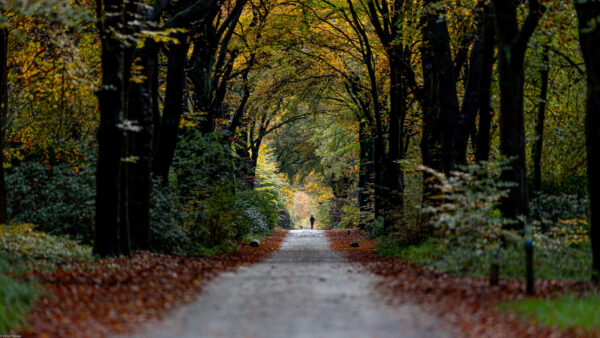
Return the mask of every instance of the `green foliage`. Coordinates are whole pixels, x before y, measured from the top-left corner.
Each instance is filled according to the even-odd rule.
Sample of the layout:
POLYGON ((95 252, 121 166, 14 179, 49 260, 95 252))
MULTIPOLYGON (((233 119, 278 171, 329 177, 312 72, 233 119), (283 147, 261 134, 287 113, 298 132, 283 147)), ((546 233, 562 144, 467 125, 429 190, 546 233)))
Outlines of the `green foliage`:
POLYGON ((223 188, 215 187, 211 194, 211 197, 200 201, 196 219, 190 229, 190 236, 192 241, 208 247, 213 247, 236 237, 236 227, 243 223, 241 211, 236 208, 236 196, 223 188))
POLYGON ((84 243, 91 243, 94 236, 93 220, 94 214, 95 184, 92 166, 83 163, 79 170, 64 164, 48 167, 36 162, 22 163, 6 175, 7 192, 8 210, 10 221, 17 223, 33 223, 38 225, 38 230, 57 235, 65 235, 84 243))
POLYGON ((277 212, 278 214, 278 218, 277 227, 284 229, 290 229, 294 227, 294 223, 290 213, 288 211, 285 207, 281 206, 282 207, 279 207, 277 212))
POLYGON ((91 248, 87 246, 79 245, 75 241, 56 236, 50 235, 44 232, 36 231, 32 224, 18 224, 14 225, 0 225, 0 251, 7 252, 22 258, 29 259, 44 259, 52 262, 67 259, 91 259, 91 248))
POLYGON ((559 223, 560 220, 564 220, 578 218, 587 218, 589 211, 589 202, 587 198, 581 198, 577 195, 570 195, 562 193, 564 194, 553 195, 541 194, 532 199, 529 204, 531 217, 536 220, 540 220, 544 226, 550 226, 559 223))
MULTIPOLYGON (((481 165, 470 165, 464 172, 454 173, 448 177, 434 171, 428 170, 440 182, 439 189, 444 193, 440 198, 440 203, 426 208, 424 212, 430 215, 428 219, 435 231, 434 235, 422 243, 406 246, 398 233, 406 235, 407 229, 381 239, 378 246, 378 253, 385 256, 400 257, 408 261, 425 265, 442 272, 480 277, 488 276, 490 263, 495 262, 499 263, 501 276, 511 278, 523 278, 525 274, 525 260, 524 247, 525 237, 532 239, 534 243, 535 278, 550 279, 569 279, 588 280, 591 272, 591 254, 587 222, 579 218, 560 219, 578 215, 586 209, 586 202, 575 197, 563 196, 541 196, 533 204, 537 214, 543 219, 557 220, 548 227, 537 221, 527 225, 528 235, 503 229, 503 225, 509 223, 501 215, 496 207, 499 200, 505 193, 506 185, 498 181, 498 172, 501 168, 486 168, 481 165)), ((369 231, 374 233, 377 228, 372 229, 373 223, 369 231)))
POLYGON ((384 219, 380 216, 371 222, 367 224, 366 230, 370 238, 377 238, 382 237, 385 233, 384 219))
POLYGON ((207 198, 212 195, 214 186, 220 189, 227 189, 233 192, 236 185, 234 174, 234 155, 227 143, 221 140, 218 133, 211 133, 203 135, 195 128, 185 131, 186 135, 182 137, 177 147, 173 163, 172 170, 176 177, 175 184, 178 193, 183 203, 190 203, 207 198))
POLYGON ((155 180, 153 186, 151 197, 150 220, 151 246, 153 251, 164 253, 179 254, 185 254, 186 245, 190 241, 186 227, 184 226, 185 218, 185 214, 176 191, 159 180, 155 180))
POLYGON ((241 210, 246 222, 248 223, 248 233, 252 233, 255 234, 269 232, 275 227, 276 227, 279 219, 278 212, 277 212, 279 208, 276 193, 270 190, 253 190, 240 193, 236 202, 236 207, 241 210))
POLYGON ((34 301, 40 293, 39 289, 35 288, 31 284, 17 281, 7 275, 12 274, 14 269, 10 260, 4 256, 0 256, 0 332, 4 334, 10 332, 10 330, 16 329, 26 324, 26 316, 34 301))
POLYGON ((341 217, 340 223, 340 227, 345 228, 357 228, 359 224, 360 218, 360 210, 357 204, 350 203, 343 206, 342 209, 343 213, 341 217))
MULTIPOLYGON (((416 263, 433 268, 440 272, 477 277, 488 277, 489 267, 492 262, 498 262, 500 266, 500 273, 503 278, 525 278, 525 265, 524 240, 517 238, 509 240, 506 247, 500 249, 492 255, 476 255, 467 248, 459 247, 449 247, 437 238, 431 238, 419 244, 407 246, 398 246, 395 240, 388 238, 382 238, 378 243, 378 254, 385 257, 398 257, 412 263, 416 263)), ((535 243, 534 256, 534 273, 536 278, 552 280, 561 279, 589 280, 591 272, 591 250, 589 244, 581 245, 574 248, 562 245, 552 249, 535 243)))
POLYGON ((593 332, 598 333, 600 330, 600 298, 596 296, 583 297, 579 296, 564 296, 559 298, 550 300, 544 299, 528 299, 502 303, 498 305, 498 308, 517 313, 532 318, 541 324, 552 327, 557 326, 563 330, 572 329, 576 328, 585 330, 589 333, 593 332))
POLYGON ((502 216, 497 208, 500 198, 506 196, 508 184, 499 181, 499 168, 489 168, 486 163, 470 165, 464 171, 454 172, 449 177, 443 174, 427 168, 422 168, 435 177, 439 183, 438 188, 444 194, 438 197, 442 202, 437 205, 431 205, 423 209, 424 213, 430 215, 428 219, 433 228, 437 230, 441 243, 448 248, 464 250, 467 255, 464 259, 469 259, 473 256, 488 256, 500 249, 503 227, 510 222, 502 216))

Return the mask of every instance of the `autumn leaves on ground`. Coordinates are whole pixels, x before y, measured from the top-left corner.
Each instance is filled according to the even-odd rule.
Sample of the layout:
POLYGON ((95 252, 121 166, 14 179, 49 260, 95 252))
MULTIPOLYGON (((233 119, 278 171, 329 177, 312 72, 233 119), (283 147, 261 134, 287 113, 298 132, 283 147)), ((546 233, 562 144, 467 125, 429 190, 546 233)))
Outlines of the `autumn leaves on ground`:
POLYGON ((48 293, 38 300, 27 319, 31 325, 24 333, 25 336, 58 337, 105 336, 109 334, 129 332, 151 319, 159 317, 183 303, 192 301, 206 283, 221 272, 233 269, 243 264, 250 264, 258 262, 278 249, 287 231, 275 229, 259 247, 251 247, 248 242, 239 244, 239 252, 205 257, 183 257, 145 252, 136 252, 132 258, 104 259, 92 262, 86 261, 67 262, 64 268, 59 265, 55 271, 44 272, 34 271, 31 277, 40 281, 48 293))
MULTIPOLYGON (((193 301, 207 283, 223 271, 235 271, 236 267, 259 262, 278 250, 288 231, 275 229, 257 248, 244 241, 238 244, 239 252, 203 257, 184 257, 137 251, 132 258, 123 258, 61 262, 54 271, 31 271, 29 277, 39 282, 47 292, 38 299, 28 317, 30 327, 21 334, 34 337, 97 336, 134 332, 150 320, 160 318, 186 303, 193 301)), ((376 240, 371 239, 361 230, 326 230, 331 248, 359 267, 378 276, 376 288, 391 307, 406 303, 416 304, 430 314, 441 318, 462 335, 481 337, 539 337, 562 336, 597 336, 600 332, 574 329, 565 331, 538 325, 531 319, 518 318, 494 307, 501 302, 524 298, 524 282, 520 280, 504 279, 496 286, 490 286, 488 280, 480 278, 455 277, 437 272, 419 265, 406 263, 396 258, 382 258, 376 254, 376 240), (359 246, 350 246, 354 242, 359 246)), ((568 281, 539 281, 536 285, 536 297, 555 298, 565 293, 585 295, 595 290, 591 283, 568 281)))
MULTIPOLYGON (((532 318, 518 318, 494 307, 501 302, 526 298, 525 293, 525 284, 523 280, 503 279, 497 286, 490 286, 489 279, 479 278, 470 278, 443 274, 416 264, 410 264, 394 258, 383 258, 376 255, 376 240, 369 239, 363 232, 356 230, 332 230, 327 232, 332 249, 342 254, 351 261, 356 262, 366 269, 381 277, 377 287, 379 291, 389 296, 389 303, 393 305, 405 302, 414 302, 423 306, 425 310, 440 317, 463 334, 470 337, 541 337, 600 336, 600 330, 593 331, 577 329, 563 330, 537 325, 532 318), (359 243, 358 247, 348 246, 351 242, 359 243)), ((565 294, 575 294, 585 296, 597 291, 591 282, 555 281, 540 280, 535 284, 536 296, 544 298, 556 298, 565 294)))

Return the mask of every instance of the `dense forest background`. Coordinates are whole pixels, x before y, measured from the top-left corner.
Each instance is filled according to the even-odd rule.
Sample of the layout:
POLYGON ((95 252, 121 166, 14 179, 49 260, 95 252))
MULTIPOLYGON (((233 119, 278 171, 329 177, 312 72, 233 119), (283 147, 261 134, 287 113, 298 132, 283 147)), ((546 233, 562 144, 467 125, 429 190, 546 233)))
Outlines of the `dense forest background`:
POLYGON ((236 241, 280 227, 305 226, 313 213, 320 229, 360 227, 380 240, 382 252, 434 246, 442 271, 482 271, 493 261, 502 261, 503 274, 522 274, 522 242, 534 239, 542 273, 552 270, 562 278, 600 279, 600 232, 594 217, 598 199, 597 150, 600 145, 599 3, 595 1, 513 1, 263 0, 93 1, 46 0, 42 1, 3 1, 0 19, 2 131, 0 223, 35 223, 38 230, 92 245, 99 256, 129 255, 133 248, 194 256, 227 249, 236 241))

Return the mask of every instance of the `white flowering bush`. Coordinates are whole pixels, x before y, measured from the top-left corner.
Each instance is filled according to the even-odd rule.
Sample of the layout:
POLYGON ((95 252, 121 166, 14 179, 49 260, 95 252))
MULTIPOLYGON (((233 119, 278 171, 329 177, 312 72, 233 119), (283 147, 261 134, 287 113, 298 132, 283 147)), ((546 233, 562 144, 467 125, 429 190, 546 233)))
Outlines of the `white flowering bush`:
POLYGON ((497 207, 501 198, 507 195, 509 184, 499 181, 499 168, 492 169, 484 163, 470 165, 463 171, 456 171, 447 176, 432 169, 421 166, 420 169, 434 176, 437 180, 440 193, 438 197, 441 202, 437 205, 423 207, 422 212, 428 215, 429 222, 439 233, 441 242, 444 246, 456 249, 466 249, 465 253, 477 256, 485 255, 497 251, 500 247, 503 234, 503 226, 511 222, 502 216, 497 207))
POLYGON ((268 223, 266 217, 263 215, 258 207, 251 205, 250 201, 244 200, 237 200, 236 203, 236 207, 240 209, 245 217, 247 218, 250 224, 249 227, 249 233, 255 234, 269 232, 271 228, 268 223))

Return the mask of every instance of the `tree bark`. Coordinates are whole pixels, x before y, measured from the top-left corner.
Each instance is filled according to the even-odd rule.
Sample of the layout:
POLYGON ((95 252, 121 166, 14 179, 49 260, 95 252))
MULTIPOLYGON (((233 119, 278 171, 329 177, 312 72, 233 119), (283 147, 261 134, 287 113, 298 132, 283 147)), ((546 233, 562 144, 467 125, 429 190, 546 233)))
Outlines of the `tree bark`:
POLYGON ((463 147, 460 140, 464 138, 464 135, 468 135, 465 124, 465 118, 459 110, 456 86, 456 76, 450 48, 450 40, 446 20, 439 19, 444 16, 436 9, 432 5, 439 1, 433 0, 427 0, 423 2, 426 6, 423 26, 424 48, 429 49, 430 61, 432 72, 434 90, 431 98, 437 113, 433 116, 439 120, 433 123, 438 124, 441 135, 441 168, 443 172, 447 173, 466 163, 466 142, 463 147))
POLYGON ((486 29, 485 24, 486 16, 484 6, 484 2, 480 1, 477 6, 475 19, 476 31, 470 53, 465 83, 465 91, 463 101, 461 108, 461 114, 465 120, 466 133, 460 134, 457 143, 460 151, 466 153, 469 138, 470 136, 474 150, 477 137, 476 119, 479 107, 480 91, 481 86, 484 79, 483 74, 483 67, 484 55, 483 50, 485 43, 484 35, 486 29))
POLYGON ((8 41, 9 33, 7 28, 1 28, 0 31, 0 224, 6 224, 8 220, 6 195, 7 195, 5 180, 4 161, 4 154, 3 154, 5 134, 5 125, 7 116, 8 102, 8 85, 7 81, 8 71, 7 65, 8 57, 8 41))
POLYGON ((537 123, 535 128, 536 138, 534 142, 532 151, 534 171, 534 191, 540 191, 542 178, 541 171, 541 164, 543 145, 543 137, 545 114, 549 75, 549 58, 548 47, 545 45, 542 56, 542 68, 540 72, 541 83, 540 94, 538 105, 537 123))
POLYGON ((373 149, 373 144, 372 137, 368 132, 367 122, 361 119, 359 122, 359 143, 360 147, 359 166, 358 195, 358 201, 360 212, 360 216, 359 227, 364 229, 372 219, 369 215, 371 214, 373 206, 372 205, 372 200, 370 191, 373 186, 373 149))
POLYGON ((146 250, 150 248, 150 198, 152 186, 151 173, 153 135, 154 131, 153 112, 154 108, 153 79, 157 67, 158 57, 158 46, 152 39, 146 39, 144 47, 137 51, 135 57, 137 66, 141 67, 141 79, 130 84, 129 103, 129 119, 140 131, 130 131, 128 146, 131 160, 128 164, 128 214, 132 248, 138 250, 146 250))
POLYGON ((521 28, 518 27, 517 10, 520 1, 514 0, 494 0, 495 23, 497 28, 499 48, 500 98, 500 148, 502 155, 509 160, 509 167, 502 172, 501 179, 506 182, 514 183, 514 187, 509 188, 508 196, 501 200, 501 209, 504 216, 517 222, 510 228, 523 229, 524 224, 519 217, 528 217, 525 152, 524 117, 523 112, 524 60, 527 44, 543 12, 543 7, 535 0, 529 0, 529 13, 521 28))
POLYGON ((123 2, 119 0, 98 0, 97 5, 97 13, 101 42, 102 85, 97 93, 99 101, 100 117, 100 123, 98 131, 98 157, 96 177, 96 203, 94 252, 101 256, 116 256, 122 253, 119 243, 120 233, 120 225, 119 205, 121 198, 120 182, 121 154, 123 139, 123 131, 117 126, 122 121, 124 105, 124 75, 125 71, 123 42, 119 40, 113 32, 121 32, 125 14, 122 12, 123 2))
POLYGON ((490 14, 490 4, 485 4, 483 10, 484 19, 483 26, 483 30, 481 48, 482 52, 481 79, 479 89, 478 109, 479 113, 479 124, 477 136, 476 149, 475 157, 477 162, 488 161, 490 149, 491 109, 490 100, 491 95, 490 90, 493 72, 495 41, 495 29, 493 17, 490 14))
POLYGON ((582 53, 586 64, 587 78, 586 123, 585 121, 587 153, 588 189, 590 204, 590 232, 593 258, 592 275, 592 280, 600 282, 600 222, 599 218, 600 212, 596 211, 600 208, 600 166, 600 159, 597 155, 600 148, 600 32, 597 21, 600 16, 600 2, 591 0, 585 1, 574 1, 579 21, 579 36, 582 53))
POLYGON ((178 36, 179 44, 171 44, 168 51, 167 81, 164 107, 162 119, 157 135, 157 143, 152 164, 152 172, 158 177, 162 178, 164 184, 168 183, 168 175, 173 159, 178 139, 179 125, 181 116, 183 112, 183 99, 185 83, 185 74, 186 56, 189 46, 185 36, 178 36))

